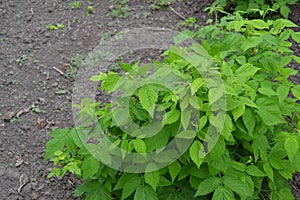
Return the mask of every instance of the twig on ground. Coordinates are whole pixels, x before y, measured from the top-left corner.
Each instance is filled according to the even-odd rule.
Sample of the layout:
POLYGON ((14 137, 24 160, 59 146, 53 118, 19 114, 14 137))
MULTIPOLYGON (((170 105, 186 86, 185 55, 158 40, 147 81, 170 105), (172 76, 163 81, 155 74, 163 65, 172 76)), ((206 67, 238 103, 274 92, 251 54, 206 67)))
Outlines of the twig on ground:
POLYGON ((59 73, 63 76, 64 76, 64 72, 63 72, 59 69, 55 67, 52 68, 59 73))
POLYGON ((172 11, 178 16, 182 19, 185 20, 186 20, 186 18, 175 10, 175 9, 170 6, 169 7, 171 10, 172 11))

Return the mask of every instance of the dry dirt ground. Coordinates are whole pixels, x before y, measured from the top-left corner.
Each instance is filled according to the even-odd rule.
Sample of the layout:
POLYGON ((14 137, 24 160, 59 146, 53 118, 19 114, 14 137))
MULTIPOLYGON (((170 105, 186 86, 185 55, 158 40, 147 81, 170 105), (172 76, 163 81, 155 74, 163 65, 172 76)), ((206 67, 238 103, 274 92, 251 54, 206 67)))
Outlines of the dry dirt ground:
MULTIPOLYGON (((70 106, 75 75, 84 56, 103 40, 115 35, 124 29, 140 27, 157 27, 178 30, 177 24, 183 21, 182 17, 196 17, 200 26, 205 24, 209 17, 202 11, 211 1, 188 0, 172 4, 173 11, 167 8, 156 10, 150 9, 152 3, 142 0, 130 0, 128 4, 129 8, 129 16, 122 18, 115 18, 111 16, 112 3, 108 0, 92 1, 83 1, 79 9, 72 9, 72 1, 62 0, 0 0, 0 114, 0 200, 31 199, 48 200, 52 199, 59 200, 74 199, 72 193, 78 183, 77 178, 69 175, 63 178, 46 178, 52 166, 50 162, 43 162, 45 144, 49 138, 48 133, 56 127, 69 127, 73 125, 72 111, 70 106), (64 23, 64 28, 53 31, 47 29, 48 24, 64 23), (86 15, 88 5, 93 5, 94 9, 90 16, 86 15)), ((296 174, 290 185, 294 193, 300 200, 300 176, 296 174)), ((300 26, 300 7, 299 3, 293 7, 291 19, 300 26)), ((295 49, 299 56, 300 49, 297 45, 295 49)))

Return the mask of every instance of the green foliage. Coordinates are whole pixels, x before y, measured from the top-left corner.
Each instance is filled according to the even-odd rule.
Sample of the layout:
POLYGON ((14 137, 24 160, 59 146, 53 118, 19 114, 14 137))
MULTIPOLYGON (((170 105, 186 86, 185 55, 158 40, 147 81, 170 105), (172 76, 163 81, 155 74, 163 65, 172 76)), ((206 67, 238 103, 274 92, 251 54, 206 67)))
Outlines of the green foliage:
MULTIPOLYGON (((100 90, 109 93, 116 91, 124 91, 122 95, 111 104, 102 105, 89 99, 83 100, 81 104, 73 106, 79 109, 79 118, 85 122, 71 129, 59 129, 52 132, 46 147, 45 159, 51 159, 58 168, 53 169, 49 176, 62 176, 68 171, 83 178, 83 182, 74 192, 75 197, 84 195, 86 199, 195 199, 259 199, 267 194, 272 199, 293 199, 288 183, 294 172, 300 170, 300 127, 299 123, 300 105, 296 102, 300 100, 300 87, 289 81, 289 77, 298 72, 286 66, 293 60, 299 63, 300 58, 292 54, 290 38, 299 43, 299 34, 290 29, 297 26, 289 20, 281 19, 264 21, 256 19, 246 20, 237 14, 221 18, 220 23, 206 26, 195 32, 185 31, 186 37, 176 38, 178 44, 186 38, 192 37, 202 42, 185 48, 172 46, 163 55, 165 61, 142 66, 120 63, 120 67, 126 72, 121 75, 115 72, 101 73, 92 77, 92 81, 101 81, 100 90), (177 141, 189 139, 193 139, 189 148, 181 150, 185 153, 178 159, 173 159, 170 154, 162 159, 156 158, 156 162, 169 162, 167 166, 153 171, 155 165, 147 165, 145 173, 137 173, 119 172, 98 161, 88 148, 96 150, 97 146, 93 143, 83 144, 88 135, 103 136, 104 133, 114 145, 106 147, 111 150, 117 147, 131 153, 139 153, 140 159, 147 158, 146 153, 162 149, 174 138, 178 149, 182 148, 177 141), (147 127, 156 117, 161 120, 159 132, 149 137, 147 127), (127 118, 132 120, 134 125, 145 128, 144 132, 125 134, 124 127, 129 126, 127 118), (210 129, 219 134, 212 148, 206 138, 210 129), (188 108, 199 110, 199 115, 196 121, 188 108), (219 72, 224 88, 215 78, 219 72), (128 104, 128 114, 122 107, 114 105, 123 105, 128 104), (224 112, 224 120, 217 114, 220 110, 224 112), (226 98, 226 104, 218 104, 222 98, 226 98), (96 130, 100 125, 103 131, 99 134, 96 130), (168 83, 168 87, 162 86, 161 82, 168 83), (192 125, 196 130, 188 129, 192 125), (181 85, 179 80, 186 80, 181 85), (178 127, 183 127, 177 134, 178 127)), ((100 155, 106 163, 112 163, 111 157, 100 151, 100 155)), ((121 157, 126 158, 126 152, 121 157)))
POLYGON ((73 1, 72 4, 72 8, 75 9, 79 9, 81 6, 81 2, 77 1, 73 1))
POLYGON ((113 9, 111 11, 111 16, 115 18, 117 18, 128 17, 129 15, 128 9, 129 11, 129 9, 127 4, 129 0, 113 0, 111 1, 113 6, 112 7, 113 9))
MULTIPOLYGON (((256 18, 260 16, 264 18, 268 13, 274 12, 279 14, 285 18, 286 19, 288 18, 291 11, 289 7, 289 6, 294 4, 298 1, 296 0, 272 0, 268 1, 264 0, 230 0, 230 4, 234 6, 235 10, 235 12, 237 12, 245 17, 256 18)), ((217 12, 228 13, 224 11, 224 9, 228 2, 227 0, 216 0, 211 6, 206 9, 210 11, 210 13, 217 12)))

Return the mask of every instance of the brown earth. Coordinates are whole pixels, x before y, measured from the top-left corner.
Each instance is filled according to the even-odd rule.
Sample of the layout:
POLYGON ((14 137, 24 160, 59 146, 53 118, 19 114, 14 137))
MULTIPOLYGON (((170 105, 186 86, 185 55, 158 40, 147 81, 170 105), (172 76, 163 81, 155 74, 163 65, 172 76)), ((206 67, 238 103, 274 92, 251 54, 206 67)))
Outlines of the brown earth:
MULTIPOLYGON (((0 0, 0 109, 0 188, 0 199, 7 200, 28 199, 51 200, 49 199, 60 200, 74 199, 71 194, 79 183, 75 176, 68 175, 63 178, 46 178, 52 166, 50 162, 43 162, 45 144, 49 138, 48 133, 56 127, 69 127, 73 125, 72 111, 70 105, 72 100, 71 96, 76 72, 81 60, 102 40, 116 34, 124 29, 130 29, 138 27, 157 27, 178 30, 178 23, 183 21, 182 17, 196 17, 200 26, 205 24, 209 17, 202 10, 212 1, 199 1, 187 0, 183 2, 176 2, 170 6, 174 9, 163 8, 156 10, 150 9, 152 3, 140 0, 129 0, 129 16, 122 18, 113 18, 111 14, 112 4, 109 0, 93 1, 88 2, 83 0, 80 9, 72 9, 71 1, 59 0, 29 0, 25 1, 13 0, 0 0), (53 31, 47 30, 47 24, 64 24, 64 28, 53 31), (94 5, 94 10, 90 17, 86 15, 88 5, 94 5)), ((300 199, 300 177, 297 173, 291 183, 291 187, 295 195, 300 199)), ((300 2, 293 7, 291 19, 296 23, 300 24, 300 2)), ((295 45, 295 51, 300 54, 300 47, 295 45)), ((294 81, 299 82, 299 78, 295 76, 294 81)), ((299 68, 295 64, 294 68, 299 68)))

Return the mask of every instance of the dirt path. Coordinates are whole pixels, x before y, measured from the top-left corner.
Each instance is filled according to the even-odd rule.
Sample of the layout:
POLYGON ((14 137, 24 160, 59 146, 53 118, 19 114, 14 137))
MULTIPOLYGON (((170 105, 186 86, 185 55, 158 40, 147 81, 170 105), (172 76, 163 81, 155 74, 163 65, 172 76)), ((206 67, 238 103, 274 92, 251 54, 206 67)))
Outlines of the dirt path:
MULTIPOLYGON (((151 4, 141 0, 131 0, 128 4, 129 17, 119 18, 111 17, 113 6, 109 0, 91 1, 94 8, 94 12, 87 17, 87 1, 83 1, 79 9, 72 9, 71 1, 59 0, 30 0, 26 1, 12 0, 0 0, 0 119, 0 199, 7 200, 21 199, 60 200, 74 199, 71 194, 78 183, 77 178, 69 175, 63 178, 56 178, 46 179, 47 175, 52 165, 43 161, 44 150, 49 131, 56 127, 72 126, 71 96, 74 82, 74 77, 82 59, 103 39, 109 38, 126 28, 146 27, 148 26, 178 30, 178 23, 183 21, 181 16, 186 17, 196 17, 200 26, 205 24, 207 18, 206 14, 202 12, 203 8, 209 5, 209 1, 199 1, 187 0, 183 3, 177 2, 171 5, 175 12, 165 8, 154 10, 150 9, 151 4), (64 28, 53 31, 47 29, 48 24, 56 25, 57 23, 64 24, 64 28)), ((299 25, 300 6, 296 5, 292 18, 299 25)), ((293 183, 294 191, 299 191, 299 178, 298 175, 293 183)), ((299 46, 295 49, 300 54, 299 46)))

